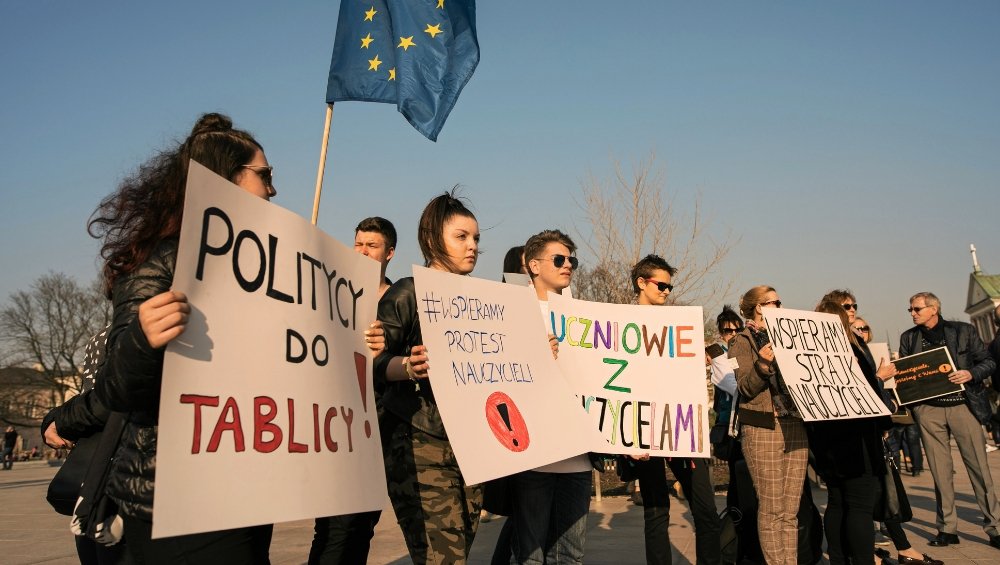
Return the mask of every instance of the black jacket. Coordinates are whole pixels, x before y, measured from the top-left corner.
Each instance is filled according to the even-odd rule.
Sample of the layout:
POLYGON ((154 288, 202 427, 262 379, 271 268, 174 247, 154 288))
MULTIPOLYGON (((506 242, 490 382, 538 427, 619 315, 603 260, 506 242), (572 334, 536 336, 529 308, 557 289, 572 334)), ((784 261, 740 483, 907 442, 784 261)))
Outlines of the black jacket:
MULTIPOLYGON (((826 480, 855 478, 869 472, 877 476, 886 474, 886 468, 884 462, 881 435, 893 425, 889 416, 878 416, 871 418, 862 418, 806 423, 810 449, 815 457, 814 466, 818 473, 826 480)), ((877 367, 865 343, 851 345, 865 379, 880 399, 882 388, 876 376, 877 367)))
POLYGON ((106 493, 118 503, 122 514, 151 521, 155 472, 158 409, 164 350, 152 348, 141 329, 138 318, 138 308, 145 301, 168 290, 172 284, 177 250, 177 239, 169 239, 161 242, 146 262, 115 283, 112 294, 114 312, 107 350, 108 357, 95 381, 99 399, 112 410, 129 414, 113 465, 106 493))
MULTIPOLYGON (((992 408, 986 393, 985 380, 990 377, 996 367, 996 363, 991 357, 974 327, 967 323, 940 319, 938 323, 942 325, 944 330, 946 345, 958 369, 970 371, 973 380, 965 384, 965 401, 970 410, 980 423, 988 422, 992 414, 992 408)), ((919 326, 915 326, 901 334, 899 355, 903 357, 922 352, 922 340, 919 326)))
POLYGON ((386 348, 373 362, 373 378, 380 417, 384 417, 386 412, 435 437, 446 439, 447 435, 428 379, 422 379, 418 385, 410 381, 390 382, 386 380, 386 372, 390 361, 396 356, 408 356, 413 346, 422 345, 422 336, 417 315, 417 304, 413 277, 399 279, 384 295, 379 302, 377 317, 382 323, 385 334, 386 348))

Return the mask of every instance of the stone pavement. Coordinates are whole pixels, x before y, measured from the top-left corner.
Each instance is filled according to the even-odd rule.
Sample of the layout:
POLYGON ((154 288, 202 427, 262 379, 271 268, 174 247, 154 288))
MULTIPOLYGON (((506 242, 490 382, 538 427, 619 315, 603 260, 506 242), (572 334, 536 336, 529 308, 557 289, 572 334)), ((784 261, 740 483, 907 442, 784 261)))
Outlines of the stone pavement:
MULTIPOLYGON (((77 564, 72 536, 68 530, 68 518, 56 514, 44 500, 47 485, 56 469, 42 462, 17 464, 12 471, 0 471, 0 564, 9 565, 31 564, 77 564)), ((983 519, 974 500, 968 477, 954 446, 952 452, 956 470, 955 476, 961 544, 944 548, 928 548, 927 539, 935 534, 933 482, 928 471, 917 477, 903 476, 915 518, 903 526, 915 548, 949 564, 1000 564, 1000 550, 990 547, 980 525, 983 519)), ((600 501, 592 500, 585 561, 589 564, 640 565, 644 563, 642 510, 623 497, 605 497, 600 501)), ((312 520, 304 520, 276 525, 271 551, 272 564, 279 565, 305 563, 312 535, 312 520)), ((376 531, 369 562, 374 565, 411 563, 391 511, 386 509, 376 531)), ((675 565, 695 563, 694 538, 690 514, 684 501, 673 500, 670 529, 675 565)), ((488 564, 503 518, 485 519, 480 528, 470 561, 474 565, 488 564)), ((989 454, 993 477, 1000 487, 1000 451, 989 454)), ((826 500, 826 490, 814 489, 814 497, 821 510, 826 500)), ((725 498, 717 497, 717 505, 721 508, 725 498)))

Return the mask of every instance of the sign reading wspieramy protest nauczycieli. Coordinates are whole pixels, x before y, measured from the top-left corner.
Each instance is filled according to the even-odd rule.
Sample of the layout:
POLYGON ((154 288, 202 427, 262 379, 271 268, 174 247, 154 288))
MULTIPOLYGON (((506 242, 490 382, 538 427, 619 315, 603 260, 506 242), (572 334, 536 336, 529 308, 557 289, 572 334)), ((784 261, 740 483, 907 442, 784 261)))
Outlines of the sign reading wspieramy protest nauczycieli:
POLYGON ((594 442, 589 437, 586 418, 553 357, 536 294, 532 288, 456 275, 413 266, 417 307, 423 341, 427 347, 430 367, 429 378, 450 442, 467 483, 474 484, 563 460, 589 451, 594 442))
POLYGON ((161 393, 153 529, 154 538, 380 509, 385 497, 385 478, 371 382, 371 360, 362 333, 375 318, 379 272, 378 263, 349 249, 293 213, 249 194, 191 161, 173 289, 187 294, 192 311, 186 330, 166 350, 161 393))
POLYGON ((804 421, 817 421, 889 416, 890 412, 866 379, 855 357, 845 328, 839 316, 825 313, 778 308, 762 308, 763 316, 781 375, 796 406, 804 421))
POLYGON ((590 447, 591 451, 624 454, 650 453, 657 456, 709 457, 709 405, 706 382, 703 309, 691 306, 648 306, 609 304, 577 300, 550 293, 547 329, 560 340, 558 364, 572 385, 580 406, 589 416, 590 425, 599 435, 599 443, 590 447))
POLYGON ((898 371, 895 378, 896 386, 894 390, 897 399, 901 405, 910 404, 965 390, 964 384, 951 383, 948 376, 957 370, 947 347, 940 347, 898 359, 894 363, 898 371))

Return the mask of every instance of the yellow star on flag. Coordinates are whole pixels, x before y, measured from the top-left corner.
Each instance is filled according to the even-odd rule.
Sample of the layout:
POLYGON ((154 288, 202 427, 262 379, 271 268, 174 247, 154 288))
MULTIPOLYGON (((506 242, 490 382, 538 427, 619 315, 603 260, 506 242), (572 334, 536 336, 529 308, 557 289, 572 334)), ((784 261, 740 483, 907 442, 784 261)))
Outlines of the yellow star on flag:
POLYGON ((444 8, 444 0, 438 0, 437 3, 437 8, 442 9, 444 8))
POLYGON ((376 54, 375 58, 368 61, 370 65, 369 70, 376 71, 378 70, 378 66, 383 63, 382 62, 378 57, 376 54))
POLYGON ((370 33, 368 33, 366 37, 361 38, 361 47, 367 49, 373 40, 370 33))
POLYGON ((393 81, 396 80, 396 70, 395 68, 391 68, 390 70, 389 68, 389 81, 393 81))
POLYGON ((365 12, 365 20, 363 21, 373 21, 374 16, 378 13, 377 12, 374 8, 374 6, 371 6, 370 10, 365 12))
POLYGON ((408 49, 408 47, 417 45, 412 41, 413 35, 408 37, 400 37, 400 43, 396 46, 403 48, 406 52, 408 49))
POLYGON ((427 24, 427 28, 423 31, 428 34, 433 38, 439 33, 443 33, 440 28, 441 24, 439 24, 432 26, 429 24, 427 24))

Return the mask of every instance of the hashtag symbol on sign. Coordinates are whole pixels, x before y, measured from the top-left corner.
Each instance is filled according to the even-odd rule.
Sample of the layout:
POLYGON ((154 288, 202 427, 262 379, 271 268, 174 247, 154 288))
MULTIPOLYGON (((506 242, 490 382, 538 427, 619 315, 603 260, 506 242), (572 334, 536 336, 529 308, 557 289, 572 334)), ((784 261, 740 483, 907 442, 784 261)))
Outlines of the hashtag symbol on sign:
POLYGON ((430 322, 434 322, 438 321, 438 316, 440 312, 439 308, 440 304, 440 300, 434 298, 433 293, 425 294, 425 298, 422 300, 425 307, 424 313, 430 322))

